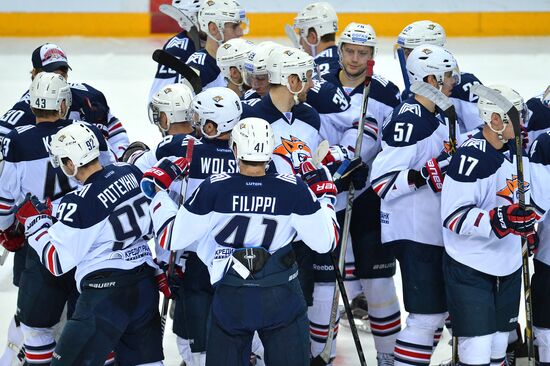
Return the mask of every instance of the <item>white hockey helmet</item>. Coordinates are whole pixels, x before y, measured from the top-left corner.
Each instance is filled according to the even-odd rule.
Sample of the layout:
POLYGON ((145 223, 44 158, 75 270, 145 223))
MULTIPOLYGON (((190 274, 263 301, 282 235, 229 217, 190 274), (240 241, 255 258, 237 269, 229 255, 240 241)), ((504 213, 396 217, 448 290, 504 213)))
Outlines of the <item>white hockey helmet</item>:
POLYGON ((319 43, 321 37, 327 34, 336 33, 338 30, 338 18, 335 10, 328 2, 316 2, 306 6, 294 19, 294 27, 303 39, 306 39, 310 28, 314 29, 319 39, 317 44, 319 43))
POLYGON ((161 131, 166 132, 172 123, 190 122, 192 117, 191 112, 191 103, 195 94, 188 85, 180 83, 166 85, 153 96, 148 109, 150 122, 156 125, 161 131), (166 129, 161 126, 161 112, 165 113, 167 120, 167 125, 166 129))
MULTIPOLYGON (((491 122, 492 114, 497 113, 505 124, 510 122, 508 115, 498 106, 489 100, 481 97, 480 96, 477 103, 481 119, 496 133, 502 133, 505 127, 505 125, 501 131, 494 130, 490 122, 491 122)), ((527 109, 523 99, 519 93, 509 87, 501 85, 493 85, 488 87, 495 90, 498 92, 514 105, 523 119, 525 117, 527 109)))
POLYGON ((397 40, 397 44, 403 48, 413 49, 420 45, 426 44, 444 47, 446 42, 446 32, 440 24, 427 20, 420 20, 412 23, 405 27, 400 33, 397 40))
POLYGON ((251 50, 248 55, 247 59, 244 64, 245 73, 253 75, 267 75, 267 60, 268 56, 272 53, 274 49, 283 46, 279 44, 272 41, 265 41, 255 45, 251 50))
POLYGON ((213 87, 203 91, 194 97, 192 103, 192 107, 194 114, 193 119, 195 123, 200 125, 200 128, 204 136, 208 138, 215 138, 226 132, 231 131, 235 125, 239 120, 242 113, 242 105, 239 97, 233 90, 223 87, 213 87), (207 135, 203 128, 209 120, 217 125, 217 134, 213 135, 207 135))
POLYGON ((248 34, 249 22, 245 11, 237 1, 233 0, 205 0, 201 5, 198 16, 198 20, 200 25, 201 30, 207 34, 211 38, 220 44, 224 42, 223 30, 226 23, 238 23, 244 26, 243 31, 243 35, 248 34), (221 40, 215 38, 209 31, 208 26, 210 22, 214 23, 217 27, 222 37, 221 40))
POLYGON ((307 78, 308 72, 313 73, 314 63, 312 56, 301 50, 290 47, 276 47, 270 54, 267 59, 267 63, 266 68, 268 73, 269 81, 272 84, 288 86, 290 92, 296 95, 300 93, 304 89, 308 79, 307 78), (288 77, 292 75, 297 75, 302 82, 302 90, 295 92, 290 89, 288 77))
POLYGON ((230 67, 236 67, 243 75, 244 65, 250 52, 254 46, 253 42, 240 38, 236 38, 228 41, 223 44, 218 48, 216 56, 217 64, 225 78, 230 79, 230 67))
POLYGON ((344 30, 341 34, 338 43, 338 47, 339 53, 341 49, 343 44, 351 44, 364 46, 368 46, 373 48, 373 56, 375 55, 377 47, 377 41, 376 34, 373 28, 370 24, 364 24, 353 22, 348 24, 344 30))
POLYGON ((83 123, 78 122, 67 126, 58 131, 52 138, 50 145, 50 158, 51 162, 54 167, 61 167, 64 173, 70 177, 74 177, 77 173, 77 168, 86 164, 99 157, 99 140, 89 126, 83 123), (75 167, 74 171, 70 174, 63 163, 64 158, 70 159, 75 167))
POLYGON ((30 101, 30 106, 35 109, 60 111, 62 102, 65 101, 66 110, 65 115, 60 117, 64 118, 68 113, 72 103, 72 95, 70 87, 64 77, 56 73, 44 72, 39 72, 34 78, 29 89, 30 101))
POLYGON ((186 15, 195 27, 200 28, 198 21, 198 15, 200 8, 201 4, 201 0, 173 0, 172 5, 186 15))
POLYGON ((456 84, 460 84, 460 72, 456 61, 454 57, 449 51, 442 47, 433 45, 420 45, 411 52, 406 62, 406 68, 408 72, 409 79, 412 83, 416 81, 423 81, 426 76, 434 75, 439 85, 443 85, 445 73, 448 72, 452 72, 452 76, 455 78, 456 84))
POLYGON ((269 123, 262 118, 250 117, 242 120, 236 125, 231 134, 230 145, 232 150, 236 144, 236 158, 239 160, 254 162, 270 162, 273 153, 275 142, 273 131, 269 123))

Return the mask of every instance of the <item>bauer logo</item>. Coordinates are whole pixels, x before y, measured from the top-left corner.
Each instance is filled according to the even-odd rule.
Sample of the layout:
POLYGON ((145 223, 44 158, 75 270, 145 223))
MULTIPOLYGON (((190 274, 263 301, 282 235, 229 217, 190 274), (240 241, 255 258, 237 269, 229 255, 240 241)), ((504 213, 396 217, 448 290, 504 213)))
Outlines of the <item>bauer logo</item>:
POLYGON ((390 214, 386 212, 381 211, 380 216, 381 224, 388 224, 390 223, 390 219, 389 218, 390 214))

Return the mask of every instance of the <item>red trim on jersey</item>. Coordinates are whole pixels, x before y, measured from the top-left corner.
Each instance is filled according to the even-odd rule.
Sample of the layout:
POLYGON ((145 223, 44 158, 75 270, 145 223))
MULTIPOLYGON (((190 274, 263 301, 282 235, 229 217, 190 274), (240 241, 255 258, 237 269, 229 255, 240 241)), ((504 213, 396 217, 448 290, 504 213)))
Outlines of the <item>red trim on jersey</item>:
POLYGON ((474 226, 477 227, 478 227, 481 220, 484 214, 483 212, 480 212, 474 223, 474 226))
POLYGON ((35 240, 36 241, 40 240, 40 238, 44 236, 44 235, 48 233, 48 230, 46 229, 36 237, 35 240))
POLYGON ((454 220, 453 219, 449 225, 449 229, 452 231, 456 231, 454 229, 454 227, 461 217, 461 215, 457 216, 454 220))
POLYGON ((54 260, 55 248, 52 244, 51 246, 48 250, 47 257, 47 266, 49 271, 53 274, 55 274, 55 267, 54 260))
POLYGON ((9 210, 13 207, 9 205, 0 204, 0 209, 1 209, 9 210))
POLYGON ((119 128, 123 127, 122 126, 121 122, 117 122, 115 125, 109 128, 109 132, 111 132, 116 129, 119 128))

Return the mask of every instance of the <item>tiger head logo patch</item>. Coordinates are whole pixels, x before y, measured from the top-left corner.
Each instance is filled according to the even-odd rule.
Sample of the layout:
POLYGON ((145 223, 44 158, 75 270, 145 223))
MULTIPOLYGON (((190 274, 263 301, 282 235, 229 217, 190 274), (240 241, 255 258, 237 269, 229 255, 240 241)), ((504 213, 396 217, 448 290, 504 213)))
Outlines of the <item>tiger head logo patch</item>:
MULTIPOLYGON (((497 196, 498 196, 507 200, 511 203, 517 202, 519 192, 518 190, 519 186, 518 182, 517 175, 512 175, 512 179, 506 179, 506 183, 504 187, 497 192, 497 196)), ((524 182, 524 192, 528 192, 530 185, 528 182, 524 182)))
POLYGON ((312 156, 311 150, 305 142, 291 135, 289 140, 281 136, 281 144, 275 147, 274 154, 282 157, 289 162, 289 164, 293 167, 295 171, 298 171, 301 163, 305 161, 312 156))

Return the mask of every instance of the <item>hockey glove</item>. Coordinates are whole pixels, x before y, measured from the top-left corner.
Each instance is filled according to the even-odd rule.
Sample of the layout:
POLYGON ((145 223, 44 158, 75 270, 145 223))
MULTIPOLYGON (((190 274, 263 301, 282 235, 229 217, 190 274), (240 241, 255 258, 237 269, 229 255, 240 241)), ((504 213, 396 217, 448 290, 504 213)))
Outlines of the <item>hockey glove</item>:
POLYGON ((0 231, 0 244, 7 250, 11 252, 15 252, 22 248, 25 244, 25 238, 23 230, 23 226, 16 220, 9 228, 4 231, 0 231))
POLYGON ((39 215, 28 217, 25 223, 25 235, 27 238, 32 236, 42 229, 45 228, 49 228, 53 224, 52 217, 48 215, 44 214, 39 214, 39 215))
POLYGON ((334 182, 336 185, 338 192, 348 191, 351 183, 353 183, 355 189, 359 190, 364 188, 366 186, 369 170, 368 166, 358 157, 351 160, 346 160, 340 163, 332 163, 327 166, 332 173, 333 167, 338 167, 333 174, 334 182))
POLYGON ((163 294, 165 298, 172 299, 173 295, 169 285, 167 277, 165 273, 162 269, 158 268, 155 272, 155 280, 157 284, 158 288, 159 291, 163 294))
POLYGON ((353 154, 346 148, 341 145, 334 145, 329 147, 327 154, 321 162, 324 166, 335 162, 339 162, 353 158, 353 154))
POLYGON ((335 198, 337 194, 337 190, 336 186, 332 180, 332 177, 329 171, 325 166, 321 166, 319 169, 315 168, 312 162, 309 159, 302 163, 300 167, 300 171, 302 178, 308 185, 315 195, 320 198, 325 195, 333 196, 331 198, 335 198))
POLYGON ((536 214, 534 210, 530 209, 521 209, 517 203, 512 205, 508 205, 496 207, 489 212, 492 228, 498 238, 502 238, 511 233, 515 235, 526 235, 530 234, 534 231, 534 227, 536 220, 536 214))
POLYGON ((52 216, 52 206, 51 202, 48 197, 45 202, 41 202, 38 198, 30 193, 27 194, 24 200, 19 206, 15 215, 17 220, 24 226, 26 221, 29 217, 43 214, 48 216, 52 216))
POLYGON ((86 97, 84 100, 84 104, 81 110, 81 116, 82 120, 95 125, 99 127, 100 125, 107 126, 108 124, 108 115, 109 111, 108 106, 102 103, 95 101, 90 101, 90 99, 86 97))
POLYGON ((150 150, 148 146, 144 143, 140 141, 137 141, 133 142, 127 147, 120 160, 123 162, 127 162, 131 164, 134 164, 137 159, 146 152, 150 150))
POLYGON ((444 152, 437 157, 438 158, 433 158, 427 161, 424 167, 420 171, 420 173, 432 190, 436 193, 440 192, 442 188, 445 174, 450 161, 451 156, 446 152, 444 152))
POLYGON ((539 237, 537 232, 535 231, 531 231, 533 232, 529 233, 525 236, 527 241, 528 252, 529 256, 533 255, 533 254, 537 253, 538 248, 539 244, 539 237))
POLYGON ((173 161, 168 158, 163 158, 152 167, 145 172, 141 181, 141 188, 146 197, 151 199, 155 196, 157 189, 165 191, 169 188, 173 181, 174 181, 185 176, 189 169, 189 164, 186 158, 181 157, 173 160, 173 161))

